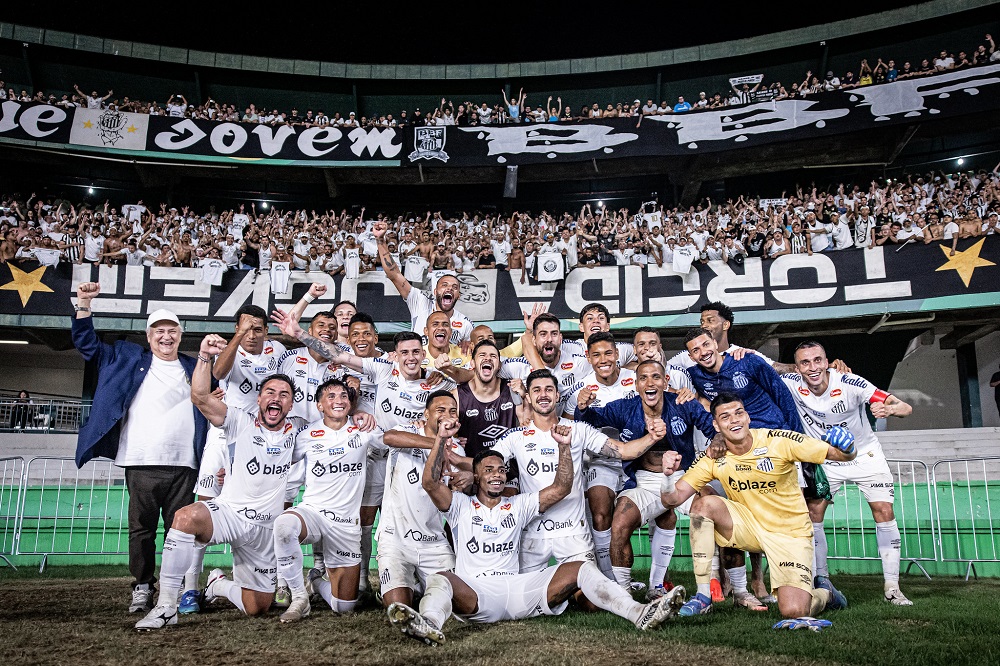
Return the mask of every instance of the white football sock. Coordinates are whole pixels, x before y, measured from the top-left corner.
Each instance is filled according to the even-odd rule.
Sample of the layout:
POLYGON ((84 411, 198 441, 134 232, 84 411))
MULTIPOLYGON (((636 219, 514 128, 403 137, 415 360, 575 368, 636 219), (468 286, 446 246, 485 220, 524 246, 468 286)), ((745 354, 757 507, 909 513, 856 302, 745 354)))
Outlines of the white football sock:
POLYGON ((631 567, 612 567, 613 577, 617 584, 623 588, 627 588, 632 581, 631 572, 631 567))
POLYGON ((452 602, 453 590, 450 580, 445 576, 438 574, 433 574, 426 579, 425 591, 419 605, 419 613, 436 628, 441 629, 452 612, 452 602))
POLYGON ((879 553, 882 563, 884 581, 898 584, 900 568, 901 550, 901 537, 896 520, 876 524, 876 536, 879 553))
POLYGON ((716 579, 720 579, 720 556, 718 547, 716 547, 713 554, 711 561, 711 573, 710 577, 716 579))
POLYGON ((676 535, 676 529, 665 530, 660 528, 651 522, 652 529, 651 564, 649 583, 650 591, 658 585, 662 585, 674 551, 676 535))
POLYGON ((185 575, 184 582, 184 590, 200 590, 200 576, 203 570, 203 562, 206 545, 196 543, 195 547, 196 551, 191 565, 185 575))
POLYGON ((303 556, 301 547, 298 539, 302 525, 301 519, 295 513, 283 513, 276 518, 273 525, 274 550, 277 563, 279 581, 283 578, 295 598, 300 598, 306 596, 303 578, 303 556))
POLYGON ((353 612, 354 609, 357 603, 357 600, 347 601, 332 596, 327 602, 333 611, 341 614, 353 612))
POLYGON ((223 596, 230 600, 238 609, 245 613, 246 612, 242 596, 243 591, 240 585, 233 580, 225 579, 221 579, 214 583, 213 590, 216 596, 223 596))
POLYGON ((726 571, 729 576, 732 589, 734 594, 747 594, 747 571, 745 565, 726 569, 726 571))
POLYGON ((603 531, 592 530, 592 534, 594 539, 596 550, 596 557, 598 566, 604 575, 610 579, 614 579, 610 556, 611 528, 603 531))
POLYGON ((814 555, 815 559, 814 576, 829 578, 828 564, 827 562, 828 546, 825 531, 823 528, 823 523, 812 523, 814 531, 814 555))
POLYGON ((175 608, 178 603, 178 595, 186 573, 189 569, 194 558, 197 548, 194 535, 185 533, 171 527, 165 537, 161 562, 157 605, 167 605, 175 608))
POLYGON ((587 599, 599 607, 629 620, 633 623, 637 621, 643 610, 644 606, 635 601, 628 592, 618 584, 606 578, 597 566, 591 562, 586 562, 580 567, 577 580, 580 589, 587 599))
POLYGON ((361 568, 359 582, 359 592, 363 592, 369 589, 369 576, 373 544, 372 535, 373 529, 372 525, 362 526, 361 533, 361 568))
POLYGON ((324 560, 324 556, 319 543, 313 545, 312 553, 313 557, 313 563, 312 568, 321 570, 325 572, 326 569, 324 560))

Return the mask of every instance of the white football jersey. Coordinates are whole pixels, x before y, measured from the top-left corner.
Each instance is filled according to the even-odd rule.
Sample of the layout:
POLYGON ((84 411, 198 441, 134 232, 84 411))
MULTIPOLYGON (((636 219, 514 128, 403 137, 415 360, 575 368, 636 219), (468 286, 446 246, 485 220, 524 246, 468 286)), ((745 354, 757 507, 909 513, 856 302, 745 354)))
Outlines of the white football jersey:
POLYGON ((500 503, 491 509, 482 504, 476 497, 454 491, 450 508, 445 513, 452 532, 456 556, 456 574, 472 578, 490 576, 517 575, 520 571, 519 548, 522 531, 539 515, 539 494, 533 492, 520 494, 507 498, 502 498, 500 503))
MULTIPOLYGON (((566 404, 565 415, 571 419, 575 414, 578 395, 584 388, 588 388, 595 393, 595 398, 590 407, 602 407, 615 400, 630 398, 636 396, 635 372, 627 369, 621 369, 617 380, 611 385, 603 384, 597 377, 596 372, 592 372, 574 386, 566 404)), ((604 431, 610 437, 618 438, 618 433, 612 429, 604 431)))
MULTIPOLYGON (((442 516, 422 486, 422 474, 431 450, 411 448, 390 448, 385 475, 385 488, 376 538, 380 538, 383 533, 394 537, 401 542, 430 543, 446 543, 442 516)), ((411 423, 397 425, 394 430, 425 435, 424 429, 411 423)), ((452 442, 451 449, 464 457, 464 448, 452 442)))
MULTIPOLYGON (((375 398, 377 391, 377 385, 366 372, 357 371, 345 366, 342 368, 341 377, 351 376, 359 379, 359 389, 357 406, 356 410, 375 415, 375 398)), ((349 346, 345 353, 354 353, 349 346)), ((385 354, 379 352, 378 358, 383 358, 385 354)))
POLYGON ((295 383, 294 403, 291 415, 302 418, 308 423, 318 420, 322 417, 315 405, 315 393, 319 386, 328 379, 336 377, 339 371, 339 366, 328 361, 318 362, 311 355, 308 348, 304 347, 285 352, 279 359, 278 366, 280 372, 292 378, 295 383))
MULTIPOLYGON (((409 295, 405 300, 411 314, 411 330, 421 335, 423 344, 427 345, 427 340, 424 334, 427 319, 437 308, 434 299, 416 288, 411 288, 409 295)), ((452 309, 451 318, 452 331, 450 340, 452 344, 457 344, 470 338, 474 325, 472 321, 456 309, 452 309)))
MULTIPOLYGON (((633 344, 629 342, 620 341, 616 341, 615 344, 619 354, 618 365, 623 367, 628 364, 637 359, 633 344)), ((564 340, 562 347, 563 353, 567 353, 579 355, 586 355, 587 351, 587 344, 581 339, 576 339, 572 340, 564 340)))
MULTIPOLYGON (((587 424, 560 419, 560 424, 572 426, 571 445, 571 455, 573 467, 573 482, 569 495, 531 522, 525 531, 533 538, 556 538, 572 535, 589 535, 590 531, 585 515, 583 480, 583 453, 599 454, 609 438, 598 430, 587 424)), ((518 467, 521 492, 536 493, 553 483, 558 466, 558 446, 549 431, 538 430, 533 423, 526 427, 511 429, 498 440, 493 448, 508 460, 515 457, 518 467)))
POLYGON ((286 494, 286 478, 292 465, 295 439, 298 432, 306 427, 306 421, 296 417, 288 417, 279 431, 267 430, 256 416, 230 407, 227 411, 223 429, 231 450, 229 472, 218 498, 234 508, 241 517, 251 523, 269 525, 282 512, 286 494))
POLYGON ((379 427, 386 431, 398 425, 407 424, 422 418, 429 394, 438 390, 451 391, 455 388, 456 384, 448 378, 433 387, 423 378, 411 381, 404 379, 397 362, 382 358, 364 358, 362 362, 364 371, 376 386, 376 402, 374 414, 379 427))
POLYGON ((333 522, 360 529, 359 516, 365 484, 366 467, 370 448, 383 449, 381 430, 377 429, 368 433, 362 432, 348 420, 342 428, 335 430, 325 425, 322 419, 300 432, 295 440, 294 459, 304 459, 305 479, 305 490, 301 502, 319 511, 333 522))
POLYGON ((256 402, 259 395, 260 385, 263 379, 279 371, 279 360, 286 351, 282 344, 276 341, 266 340, 260 355, 252 355, 239 346, 230 372, 220 383, 225 392, 224 400, 229 407, 244 410, 257 410, 256 402))
POLYGON ((858 456, 881 447, 867 417, 865 405, 884 402, 890 395, 858 375, 840 373, 830 367, 828 387, 824 394, 817 396, 810 391, 800 374, 792 373, 781 375, 782 380, 792 394, 806 434, 819 439, 833 426, 840 426, 849 430, 854 436, 858 456))

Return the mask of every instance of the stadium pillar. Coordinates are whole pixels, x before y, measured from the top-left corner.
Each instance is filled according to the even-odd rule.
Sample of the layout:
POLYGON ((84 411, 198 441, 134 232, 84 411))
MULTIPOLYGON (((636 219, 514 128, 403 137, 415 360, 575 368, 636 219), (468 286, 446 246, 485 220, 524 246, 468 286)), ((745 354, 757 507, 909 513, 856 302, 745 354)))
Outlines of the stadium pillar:
POLYGON ((22 57, 24 64, 28 87, 33 90, 35 86, 33 80, 32 67, 28 49, 29 45, 26 43, 22 43, 22 57))
POLYGON ((655 103, 657 104, 663 100, 662 89, 662 72, 658 71, 656 81, 656 94, 655 103))
POLYGON ((977 359, 974 342, 956 347, 956 361, 958 365, 959 387, 962 413, 963 427, 982 427, 983 423, 982 418, 977 359))

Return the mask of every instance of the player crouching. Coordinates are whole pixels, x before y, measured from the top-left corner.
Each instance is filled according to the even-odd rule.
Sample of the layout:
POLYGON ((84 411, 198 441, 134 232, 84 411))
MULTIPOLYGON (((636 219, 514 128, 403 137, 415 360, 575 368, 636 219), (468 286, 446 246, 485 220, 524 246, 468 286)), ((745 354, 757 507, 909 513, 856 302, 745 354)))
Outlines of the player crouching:
POLYGON ((362 562, 360 511, 366 476, 366 467, 370 451, 383 449, 380 430, 364 433, 349 420, 356 403, 356 393, 340 379, 330 379, 318 387, 316 394, 316 406, 324 418, 313 423, 296 438, 293 458, 305 458, 306 483, 302 501, 293 508, 285 510, 274 522, 274 547, 279 575, 287 582, 291 593, 291 603, 279 619, 284 623, 301 620, 310 613, 309 595, 303 580, 303 555, 300 544, 312 544, 322 549, 327 576, 313 579, 313 588, 337 614, 353 611, 357 601, 362 562))
POLYGON ((670 593, 644 605, 633 600, 629 593, 603 575, 594 562, 568 562, 529 573, 518 573, 521 532, 530 521, 567 496, 573 484, 573 474, 571 425, 555 425, 551 433, 559 448, 556 475, 552 484, 535 493, 524 493, 505 498, 506 470, 502 456, 493 450, 482 450, 473 460, 475 496, 451 491, 443 482, 447 457, 443 444, 457 431, 458 421, 440 421, 436 440, 422 476, 422 484, 453 530, 456 552, 456 573, 444 571, 429 577, 418 611, 398 602, 388 608, 389 621, 404 633, 432 645, 444 643, 443 624, 453 612, 470 622, 489 623, 563 613, 569 599, 578 589, 597 606, 625 618, 642 630, 652 630, 677 612, 684 600, 684 588, 676 587, 670 593))
POLYGON ((847 461, 855 458, 854 437, 847 429, 836 427, 826 432, 822 441, 790 431, 749 428, 750 418, 738 396, 722 392, 711 403, 712 423, 725 439, 726 453, 721 459, 701 458, 677 482, 669 475, 679 467, 680 455, 675 452, 666 452, 663 457, 664 478, 661 488, 661 500, 666 507, 678 506, 714 479, 720 479, 729 499, 714 494, 695 498, 690 511, 690 542, 698 593, 679 611, 682 616, 708 613, 712 609, 710 591, 712 553, 716 545, 763 553, 771 564, 771 580, 782 616, 788 618, 776 624, 774 628, 809 628, 817 631, 831 623, 813 617, 825 609, 847 606, 842 594, 825 589, 812 589, 813 530, 805 502, 798 485, 795 461, 821 463, 826 460, 847 461))

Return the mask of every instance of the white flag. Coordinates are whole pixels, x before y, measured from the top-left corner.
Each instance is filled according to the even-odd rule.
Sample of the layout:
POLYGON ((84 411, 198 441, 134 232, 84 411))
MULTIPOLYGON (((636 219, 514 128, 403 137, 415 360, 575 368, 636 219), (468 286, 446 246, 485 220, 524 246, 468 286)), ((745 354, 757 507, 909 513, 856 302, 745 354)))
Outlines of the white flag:
POLYGON ((149 116, 144 114, 107 110, 75 108, 70 137, 70 144, 129 150, 145 150, 149 116))
POLYGON ((560 253, 545 253, 539 255, 537 260, 538 274, 537 280, 541 282, 546 282, 562 280, 565 276, 564 261, 564 256, 560 253))

